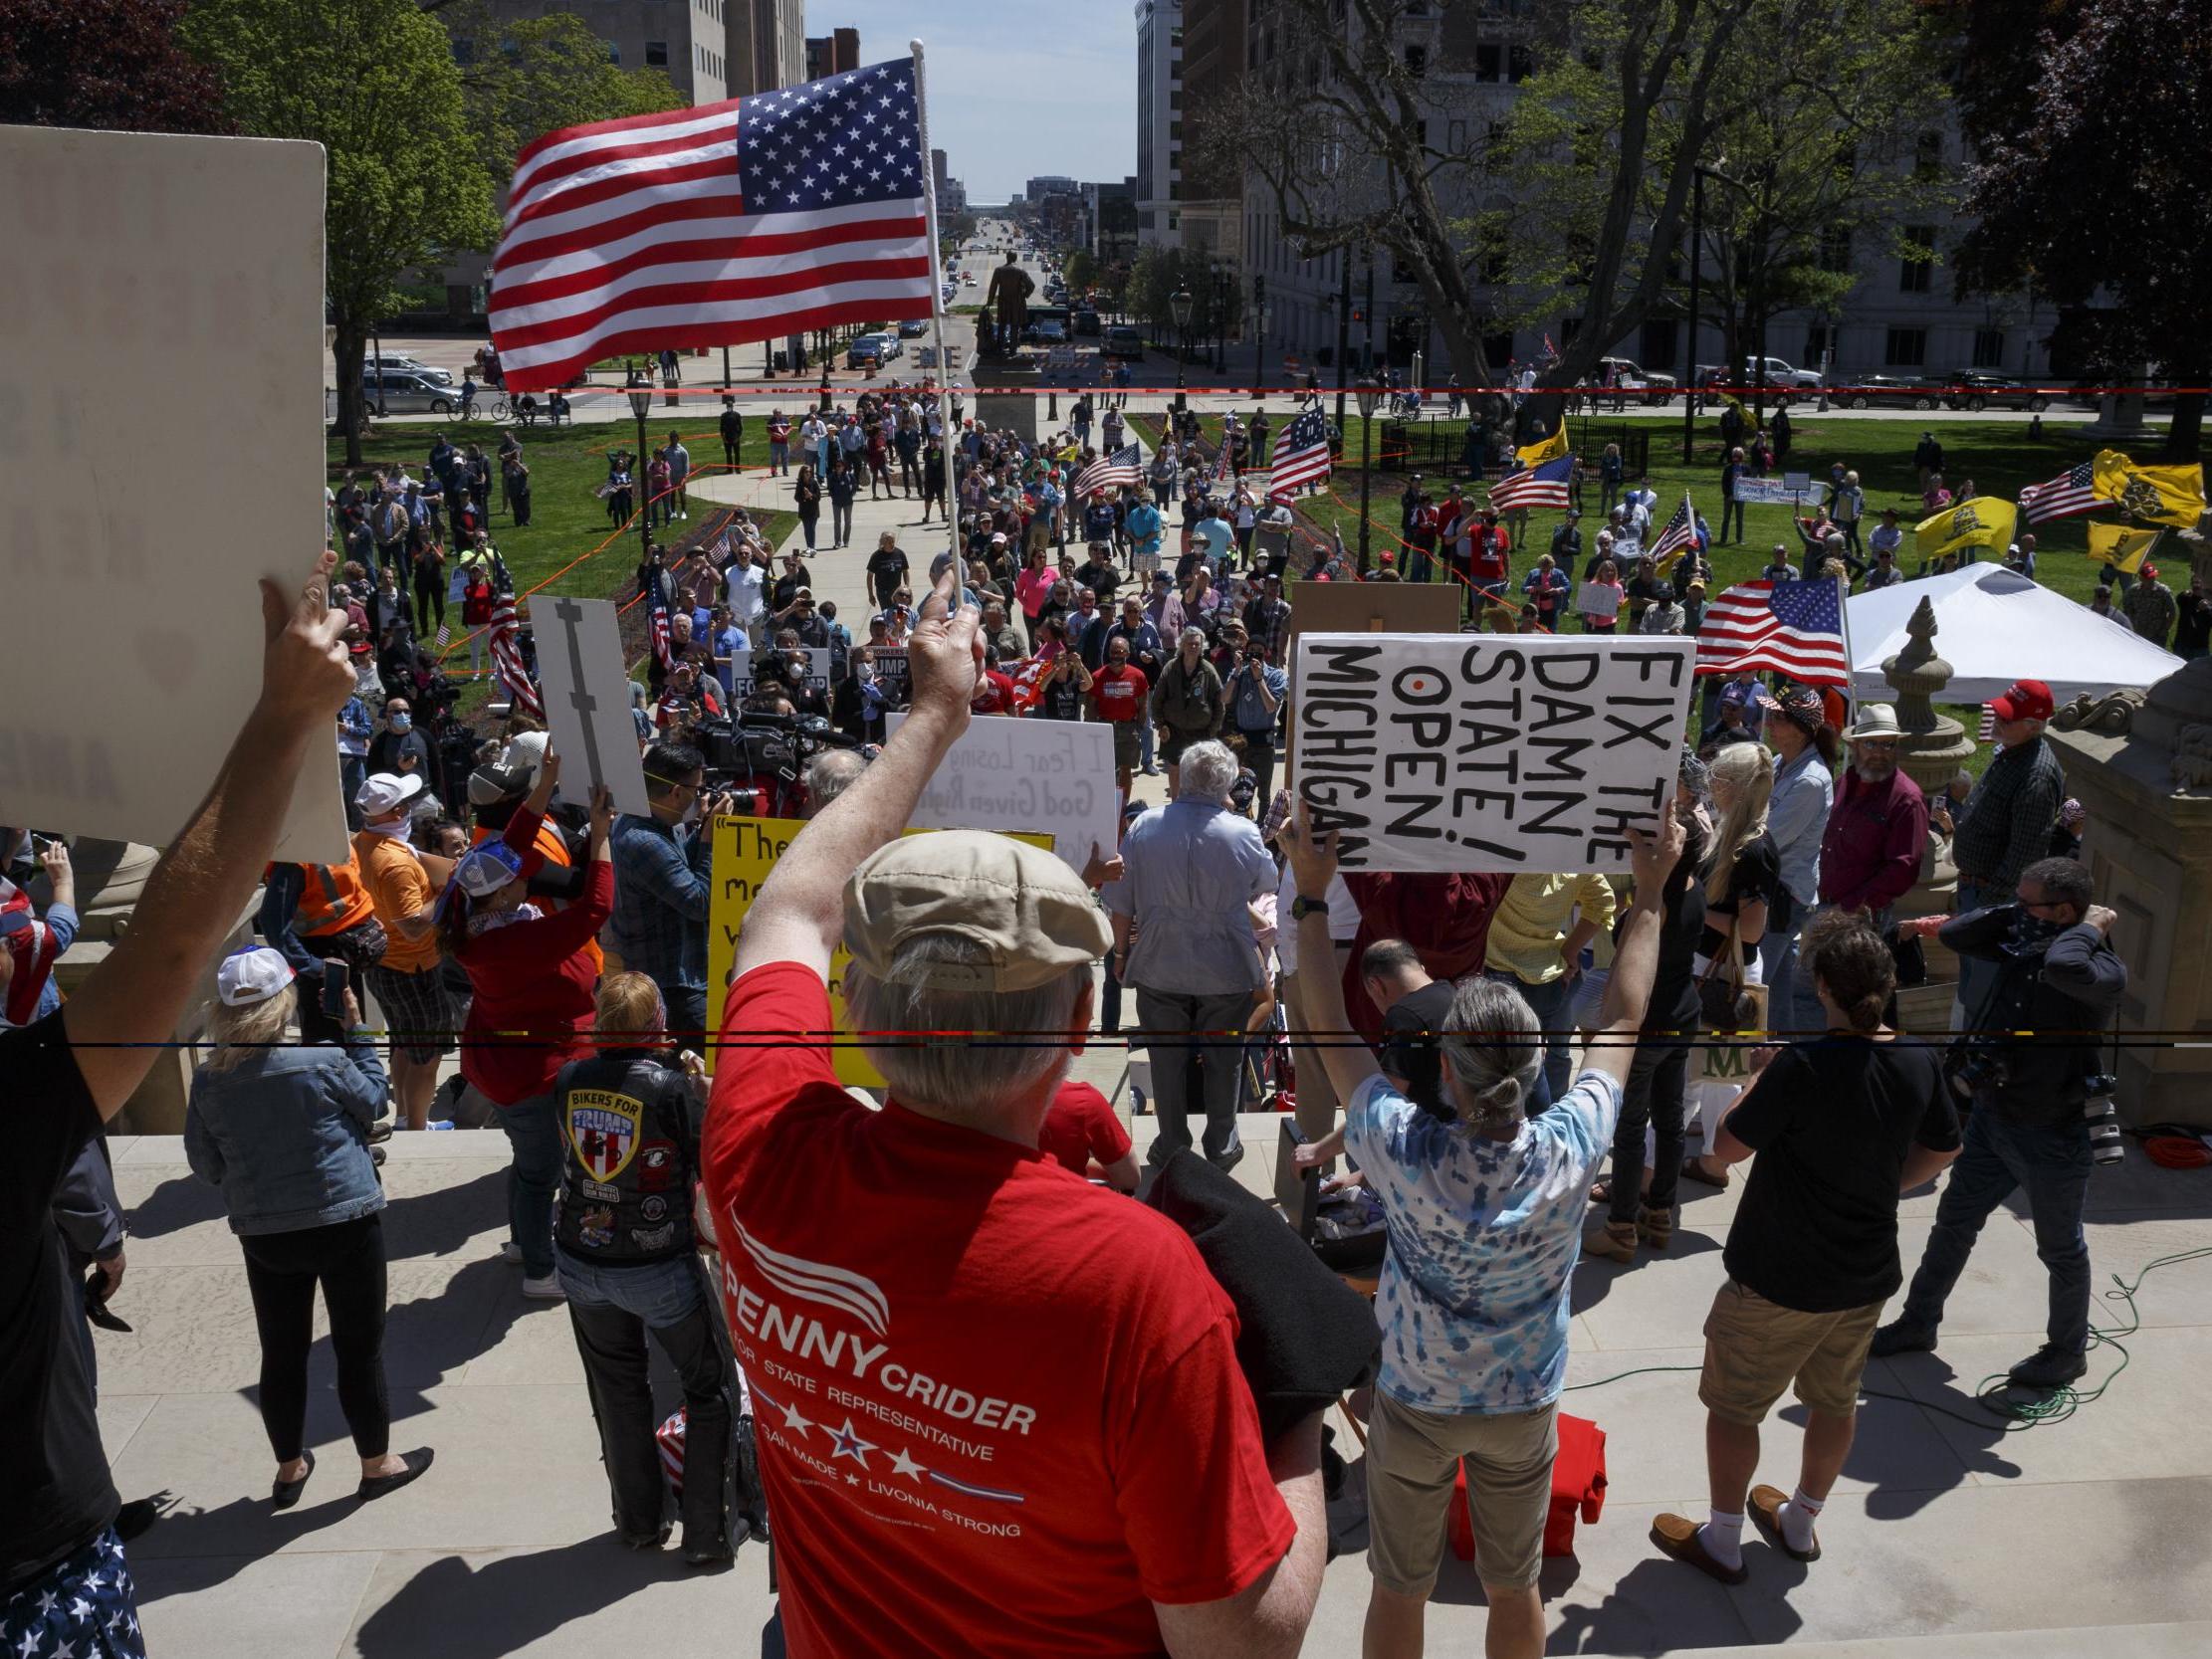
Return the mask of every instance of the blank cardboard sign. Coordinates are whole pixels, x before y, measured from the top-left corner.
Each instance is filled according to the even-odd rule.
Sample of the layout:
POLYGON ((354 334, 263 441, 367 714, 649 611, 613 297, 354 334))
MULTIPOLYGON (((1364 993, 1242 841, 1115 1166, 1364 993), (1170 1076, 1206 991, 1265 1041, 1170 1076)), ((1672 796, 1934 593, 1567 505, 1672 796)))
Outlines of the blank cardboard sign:
MULTIPOLYGON (((295 596, 324 543, 323 296, 325 155, 314 143, 0 126, 0 195, 8 225, 0 250, 0 606, 9 621, 0 677, 0 823, 166 846, 210 783, 259 691, 264 639, 257 576, 270 574, 295 596)), ((278 849, 285 860, 341 861, 346 839, 333 732, 311 747, 278 849)))

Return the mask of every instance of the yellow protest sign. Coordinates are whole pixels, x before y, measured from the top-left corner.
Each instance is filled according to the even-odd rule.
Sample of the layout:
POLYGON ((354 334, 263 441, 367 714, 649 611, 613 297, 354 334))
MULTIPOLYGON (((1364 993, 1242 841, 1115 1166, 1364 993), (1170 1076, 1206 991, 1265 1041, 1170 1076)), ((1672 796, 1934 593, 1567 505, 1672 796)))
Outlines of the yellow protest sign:
MULTIPOLYGON (((719 1035, 722 1030, 725 999, 744 920, 772 872, 805 825, 803 821, 721 815, 711 823, 712 853, 708 953, 709 1030, 719 1035)), ((859 1049, 841 1041, 830 1049, 836 1074, 841 1084, 883 1088, 885 1080, 859 1049)), ((832 955, 828 985, 831 1020, 840 1034, 846 1030, 847 1014, 841 987, 850 954, 840 945, 832 955)), ((1054 839, 1048 834, 1020 833, 1015 838, 1049 852, 1054 839)), ((710 1039, 705 1053, 709 1070, 714 1071, 721 1055, 720 1044, 710 1039)), ((743 1064, 745 1050, 732 1051, 736 1063, 743 1064)), ((935 832, 910 828, 907 835, 935 832)))

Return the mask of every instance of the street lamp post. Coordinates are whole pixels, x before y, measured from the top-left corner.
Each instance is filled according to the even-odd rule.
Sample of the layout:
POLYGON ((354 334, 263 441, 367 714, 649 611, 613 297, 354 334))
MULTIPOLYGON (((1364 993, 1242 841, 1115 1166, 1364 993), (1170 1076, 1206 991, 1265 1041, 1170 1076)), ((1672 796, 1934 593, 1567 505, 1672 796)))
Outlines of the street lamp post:
POLYGON ((1180 414, 1187 406, 1185 391, 1186 362, 1189 338, 1188 332, 1193 309, 1193 298, 1186 283, 1179 286, 1170 298, 1169 305, 1177 335, 1177 371, 1175 409, 1180 414))
POLYGON ((1699 398, 1696 358, 1696 343, 1699 327, 1702 201, 1706 168, 1694 167, 1690 241, 1687 339, 1688 386, 1685 394, 1682 439, 1682 463, 1686 466, 1692 463, 1695 415, 1699 398))
POLYGON ((1265 314, 1264 275, 1255 271, 1252 277, 1252 319, 1253 363, 1252 382, 1255 398, 1262 396, 1264 389, 1262 382, 1263 367, 1262 360, 1265 314))
POLYGON ((1215 349, 1214 367, 1217 374, 1226 375, 1226 333, 1231 283, 1227 267, 1217 267, 1214 274, 1215 349))
POLYGON ((637 426, 637 449, 632 468, 632 478, 639 507, 638 519, 643 555, 649 559, 651 545, 650 524, 650 500, 647 494, 645 463, 647 446, 646 421, 651 405, 651 387, 641 376, 633 375, 626 392, 637 426))
POLYGON ((1363 580, 1370 569, 1370 541, 1371 529, 1369 513, 1371 490, 1371 421, 1378 399, 1376 383, 1371 377, 1363 377, 1359 383, 1356 396, 1363 432, 1358 554, 1358 573, 1363 580))

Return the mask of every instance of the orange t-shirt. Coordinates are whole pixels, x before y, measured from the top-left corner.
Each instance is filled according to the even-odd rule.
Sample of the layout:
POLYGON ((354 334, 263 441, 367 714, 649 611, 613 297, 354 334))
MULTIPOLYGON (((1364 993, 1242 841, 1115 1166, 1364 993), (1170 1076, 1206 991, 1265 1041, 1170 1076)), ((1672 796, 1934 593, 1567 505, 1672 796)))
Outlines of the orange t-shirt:
POLYGON ((397 918, 410 916, 434 904, 437 892, 414 849, 403 839, 362 830, 351 839, 364 886, 369 890, 376 915, 386 931, 387 944, 380 965, 400 972, 421 972, 437 966, 443 957, 434 930, 418 938, 407 937, 397 925, 397 918))

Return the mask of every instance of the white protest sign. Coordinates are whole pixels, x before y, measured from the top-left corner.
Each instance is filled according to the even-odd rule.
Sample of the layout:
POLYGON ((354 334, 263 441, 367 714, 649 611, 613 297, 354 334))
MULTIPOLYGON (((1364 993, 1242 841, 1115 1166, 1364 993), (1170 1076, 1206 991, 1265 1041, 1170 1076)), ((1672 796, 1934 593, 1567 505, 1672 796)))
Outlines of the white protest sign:
POLYGON ((1787 481, 1770 477, 1760 478, 1742 474, 1735 479, 1733 492, 1736 502, 1749 504, 1786 505, 1800 501, 1806 492, 1802 488, 1793 490, 1787 481))
POLYGON ((563 761, 565 799, 587 799, 591 786, 606 786, 618 812, 648 815, 649 806, 614 602, 540 595, 528 601, 551 747, 563 761))
MULTIPOLYGON (((1092 845, 1108 856, 1119 841, 1119 804, 1110 725, 1002 717, 973 718, 925 788, 908 822, 915 828, 966 828, 1050 834, 1055 853, 1079 873, 1086 866, 1092 845)), ((895 736, 905 714, 886 715, 887 736, 895 736)))
POLYGON ((1338 829, 1341 867, 1353 871, 1581 873, 1625 870, 1629 863, 1628 828, 1654 831, 1676 780, 1695 643, 1684 638, 1600 639, 1586 636, 1306 634, 1299 637, 1294 683, 1294 777, 1319 829, 1338 829))
MULTIPOLYGON (((8 203, 8 236, 0 241, 0 290, 8 297, 0 332, 0 521, 6 525, 0 580, 9 622, 7 697, 0 700, 0 817, 54 832, 168 845, 211 782, 260 692, 265 636, 257 578, 268 574, 296 599, 324 538, 324 151, 311 142, 58 129, 0 125, 0 199, 8 203), (261 482, 241 520, 240 462, 261 482), (99 653, 87 655, 87 620, 97 619, 99 653)), ((280 861, 339 862, 347 847, 333 727, 311 744, 275 852, 280 861)))

